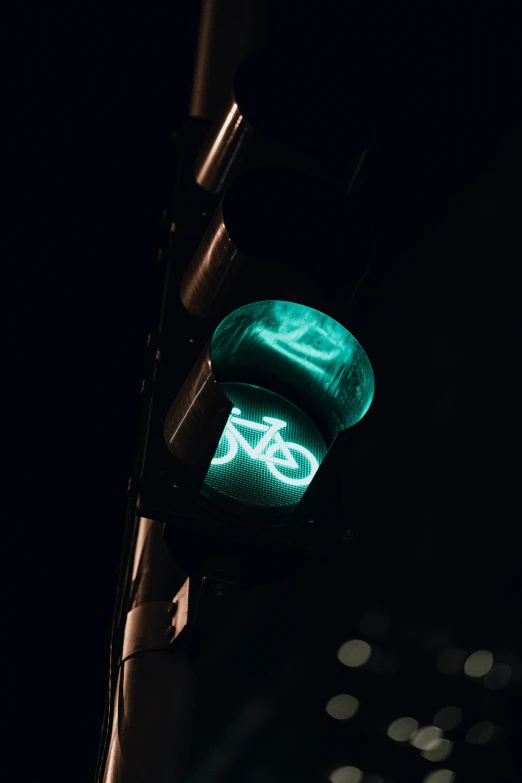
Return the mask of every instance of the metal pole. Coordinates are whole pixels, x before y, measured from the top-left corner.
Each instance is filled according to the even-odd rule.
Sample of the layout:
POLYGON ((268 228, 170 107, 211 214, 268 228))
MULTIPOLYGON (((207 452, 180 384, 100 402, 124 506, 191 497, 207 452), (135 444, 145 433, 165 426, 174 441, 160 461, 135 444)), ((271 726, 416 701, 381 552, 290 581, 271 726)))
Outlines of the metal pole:
POLYGON ((265 33, 265 18, 268 0, 203 0, 189 115, 209 120, 215 120, 227 104, 231 94, 232 82, 237 67, 249 53, 262 45, 265 33))
POLYGON ((188 758, 195 684, 195 673, 183 648, 171 648, 166 630, 170 625, 169 609, 172 605, 172 599, 185 577, 168 552, 162 537, 162 526, 159 522, 142 518, 139 525, 131 587, 131 608, 127 616, 121 665, 119 671, 111 739, 103 783, 176 783, 182 779, 188 758))
MULTIPOLYGON (((163 541, 162 523, 141 517, 135 546, 130 549, 127 572, 133 559, 129 601, 125 595, 127 613, 123 635, 123 645, 112 709, 109 701, 110 740, 108 749, 103 745, 96 783, 176 783, 182 779, 188 759, 195 685, 195 674, 183 645, 178 645, 170 623, 173 598, 185 582, 186 576, 171 557, 163 541)), ((255 48, 262 43, 267 0, 202 0, 201 18, 189 115, 213 121, 226 107, 237 65, 255 48)))

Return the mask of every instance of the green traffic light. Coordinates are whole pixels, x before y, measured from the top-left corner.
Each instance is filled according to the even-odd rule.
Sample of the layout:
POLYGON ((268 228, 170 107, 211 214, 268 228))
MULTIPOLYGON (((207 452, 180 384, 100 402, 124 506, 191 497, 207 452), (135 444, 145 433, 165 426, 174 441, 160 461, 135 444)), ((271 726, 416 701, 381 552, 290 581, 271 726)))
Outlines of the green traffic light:
POLYGON ((327 451, 326 445, 317 427, 300 409, 279 395, 254 385, 238 383, 224 383, 220 386, 234 405, 205 478, 204 491, 216 500, 221 496, 249 506, 271 508, 287 508, 297 504, 311 481, 327 451))
POLYGON ((374 392, 373 370, 365 351, 349 331, 326 314, 302 305, 278 300, 267 300, 249 304, 235 310, 221 321, 166 416, 164 430, 165 442, 173 456, 199 474, 198 481, 203 478, 202 493, 231 511, 254 516, 256 507, 263 513, 270 509, 279 516, 284 516, 298 504, 312 481, 327 452, 340 434, 358 422, 370 407, 374 392))

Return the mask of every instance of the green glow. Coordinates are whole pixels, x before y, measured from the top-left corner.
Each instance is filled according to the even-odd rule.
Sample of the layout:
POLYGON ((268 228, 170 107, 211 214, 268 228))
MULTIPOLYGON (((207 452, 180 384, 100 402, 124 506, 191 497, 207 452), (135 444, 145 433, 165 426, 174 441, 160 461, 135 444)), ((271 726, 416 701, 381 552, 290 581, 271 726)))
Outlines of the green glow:
POLYGON ((364 350, 352 334, 340 324, 325 314, 303 305, 277 300, 267 300, 246 305, 230 313, 220 324, 213 335, 210 354, 213 368, 218 382, 242 378, 258 382, 262 386, 284 391, 285 396, 294 399, 293 388, 307 411, 316 418, 333 439, 339 432, 352 426, 364 416, 370 406, 374 392, 374 379, 372 367, 364 350))
POLYGON ((292 443, 285 443, 279 431, 288 426, 286 421, 270 417, 264 415, 262 424, 241 418, 241 409, 234 407, 223 434, 228 443, 228 450, 224 456, 214 457, 211 462, 212 465, 224 465, 232 461, 237 455, 239 445, 243 448, 247 456, 254 460, 258 459, 264 461, 267 467, 277 479, 285 483, 296 486, 307 486, 310 482, 318 468, 318 462, 312 453, 298 444, 292 443), (237 427, 264 433, 254 448, 248 442, 237 427), (309 463, 309 473, 302 477, 300 467, 290 451, 298 451, 309 463), (286 475, 278 470, 274 465, 282 465, 292 470, 292 475, 286 475), (270 445, 266 452, 263 451, 273 438, 275 442, 270 445), (283 456, 275 456, 279 451, 283 456))
POLYGON ((205 479, 206 488, 247 505, 262 507, 287 507, 296 505, 314 476, 327 450, 322 436, 308 417, 294 405, 279 395, 257 386, 237 383, 222 383, 222 388, 234 406, 205 479))

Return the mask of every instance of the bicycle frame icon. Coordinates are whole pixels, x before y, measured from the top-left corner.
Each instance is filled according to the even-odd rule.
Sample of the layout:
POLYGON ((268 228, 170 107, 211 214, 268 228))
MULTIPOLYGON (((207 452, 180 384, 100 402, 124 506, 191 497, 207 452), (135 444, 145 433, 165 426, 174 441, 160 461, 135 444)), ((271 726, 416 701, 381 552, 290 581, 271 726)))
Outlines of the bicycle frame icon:
POLYGON ((312 453, 299 444, 284 441, 280 433, 287 425, 285 421, 267 416, 263 417, 263 424, 240 418, 241 410, 234 406, 223 433, 228 442, 228 451, 224 456, 212 458, 211 464, 216 466, 228 464, 237 456, 240 445, 251 459, 263 461, 274 477, 287 484, 295 486, 304 486, 308 485, 319 467, 319 463, 312 453), (302 469, 294 457, 292 451, 304 456, 310 466, 307 476, 299 478, 293 478, 279 471, 277 466, 284 466, 288 469, 301 472, 302 469), (256 446, 252 447, 238 430, 237 426, 264 433, 256 446))

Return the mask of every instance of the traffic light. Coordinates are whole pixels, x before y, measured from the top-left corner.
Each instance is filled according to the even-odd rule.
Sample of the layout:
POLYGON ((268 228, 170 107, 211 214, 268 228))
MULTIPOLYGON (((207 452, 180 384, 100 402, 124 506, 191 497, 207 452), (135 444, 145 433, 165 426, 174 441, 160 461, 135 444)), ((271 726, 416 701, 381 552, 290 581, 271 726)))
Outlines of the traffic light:
POLYGON ((186 383, 167 414, 164 431, 165 441, 171 454, 204 477, 201 490, 208 501, 247 518, 263 515, 269 518, 291 515, 312 482, 328 450, 339 434, 347 430, 364 416, 372 401, 374 390, 373 370, 365 352, 350 332, 333 319, 321 312, 297 303, 275 300, 249 303, 232 312, 221 321, 186 383))
POLYGON ((247 130, 241 124, 241 111, 236 106, 211 130, 195 164, 195 176, 204 192, 203 159, 208 160, 207 172, 222 173, 206 180, 221 185, 209 188, 208 202, 215 210, 188 264, 172 253, 163 304, 168 324, 161 337, 151 390, 149 423, 139 485, 138 512, 166 522, 166 535, 195 536, 202 547, 206 538, 219 542, 232 540, 274 547, 281 545, 335 554, 350 522, 340 496, 340 478, 345 457, 353 446, 353 427, 368 413, 374 394, 374 377, 370 360, 347 324, 347 304, 363 276, 367 260, 358 202, 317 166, 294 165, 300 153, 290 156, 292 165, 253 165, 252 161, 268 157, 274 141, 250 122, 247 130), (230 127, 233 120, 241 140, 250 135, 258 151, 231 176, 229 143, 235 139, 230 127))

